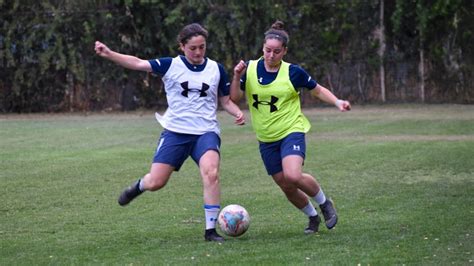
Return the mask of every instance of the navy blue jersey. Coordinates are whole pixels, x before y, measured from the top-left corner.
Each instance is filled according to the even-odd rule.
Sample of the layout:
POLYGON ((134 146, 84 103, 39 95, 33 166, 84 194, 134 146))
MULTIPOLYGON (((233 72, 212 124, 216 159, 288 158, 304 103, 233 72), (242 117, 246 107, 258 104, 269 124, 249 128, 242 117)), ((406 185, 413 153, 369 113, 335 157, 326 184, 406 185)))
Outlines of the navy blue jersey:
MULTIPOLYGON (((307 72, 298 65, 290 64, 289 71, 290 79, 295 89, 301 88, 305 88, 311 90, 316 87, 317 83, 307 72)), ((267 72, 264 66, 264 59, 259 59, 257 67, 257 72, 258 80, 260 84, 265 85, 269 84, 274 81, 277 76, 278 72, 267 72)), ((245 72, 241 79, 241 89, 245 91, 246 76, 245 72)), ((246 64, 247 66, 249 62, 247 60, 246 64)))

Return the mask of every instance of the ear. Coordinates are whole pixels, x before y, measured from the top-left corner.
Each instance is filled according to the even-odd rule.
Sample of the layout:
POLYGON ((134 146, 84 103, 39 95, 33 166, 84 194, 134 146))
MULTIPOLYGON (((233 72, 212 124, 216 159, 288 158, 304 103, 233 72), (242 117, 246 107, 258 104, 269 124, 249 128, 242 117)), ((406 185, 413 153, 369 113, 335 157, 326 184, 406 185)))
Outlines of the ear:
POLYGON ((184 48, 185 48, 183 44, 181 43, 179 44, 180 50, 184 52, 184 48))
POLYGON ((286 55, 288 50, 288 47, 286 47, 285 46, 283 55, 286 55))

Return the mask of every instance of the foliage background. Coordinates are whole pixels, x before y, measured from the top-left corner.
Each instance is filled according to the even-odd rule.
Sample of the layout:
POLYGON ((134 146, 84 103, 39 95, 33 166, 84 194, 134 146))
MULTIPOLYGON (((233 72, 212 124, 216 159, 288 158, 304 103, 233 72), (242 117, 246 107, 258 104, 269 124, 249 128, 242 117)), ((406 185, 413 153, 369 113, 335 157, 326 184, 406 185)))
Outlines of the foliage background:
MULTIPOLYGON (((277 18, 284 21, 290 36, 289 52, 285 61, 299 64, 321 83, 340 97, 359 103, 400 102, 455 103, 474 103, 473 85, 474 1, 466 0, 371 0, 337 1, 333 0, 315 1, 308 0, 268 1, 224 1, 220 0, 194 1, 157 0, 141 1, 136 0, 122 1, 101 0, 95 1, 40 1, 0 0, 0 112, 40 112, 157 109, 166 108, 166 103, 160 77, 151 74, 134 72, 117 66, 96 56, 93 50, 95 40, 103 41, 113 50, 147 59, 178 55, 176 36, 182 26, 192 22, 199 22, 209 29, 208 56, 222 63, 231 76, 233 65, 240 59, 249 60, 260 56, 263 34, 277 18), (381 90, 379 69, 385 66, 386 99, 381 98, 381 90), (426 82, 426 88, 421 99, 419 89, 421 80, 426 82), (424 73, 419 71, 420 59, 424 64, 424 73), (381 23, 380 16, 382 2, 384 18, 381 23), (377 54, 381 46, 385 49, 382 55, 377 54), (384 43, 378 37, 381 32, 384 37, 384 43)), ((313 103, 306 92, 302 92, 302 101, 305 106, 313 103)))

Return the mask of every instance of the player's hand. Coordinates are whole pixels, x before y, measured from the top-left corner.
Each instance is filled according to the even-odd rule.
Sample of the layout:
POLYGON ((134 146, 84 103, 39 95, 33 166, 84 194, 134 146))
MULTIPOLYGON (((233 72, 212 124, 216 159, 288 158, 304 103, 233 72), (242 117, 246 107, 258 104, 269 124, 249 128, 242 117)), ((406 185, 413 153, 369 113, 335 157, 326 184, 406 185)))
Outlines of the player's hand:
POLYGON ((338 109, 343 112, 348 111, 352 110, 351 109, 351 105, 349 101, 341 100, 338 99, 335 104, 338 109))
POLYGON ((243 60, 239 60, 241 61, 234 67, 234 74, 235 76, 239 76, 239 77, 243 74, 247 67, 247 66, 243 60))
POLYGON ((98 41, 96 41, 95 44, 95 50, 96 54, 103 57, 107 57, 111 52, 111 50, 104 44, 98 41))
POLYGON ((241 112, 239 112, 235 118, 235 124, 238 125, 244 125, 245 123, 245 117, 243 113, 241 112))

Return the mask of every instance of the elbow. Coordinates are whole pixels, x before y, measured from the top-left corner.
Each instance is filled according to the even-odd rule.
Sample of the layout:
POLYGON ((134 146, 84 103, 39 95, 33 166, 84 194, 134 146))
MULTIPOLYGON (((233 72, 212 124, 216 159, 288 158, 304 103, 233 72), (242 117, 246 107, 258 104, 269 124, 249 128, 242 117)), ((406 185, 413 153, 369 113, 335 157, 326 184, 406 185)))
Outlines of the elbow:
POLYGON ((239 102, 241 98, 242 95, 238 92, 237 93, 234 89, 234 91, 231 91, 230 96, 230 100, 231 100, 235 103, 239 102))
POLYGON ((229 99, 233 102, 236 103, 240 100, 236 97, 237 96, 231 95, 229 99))

